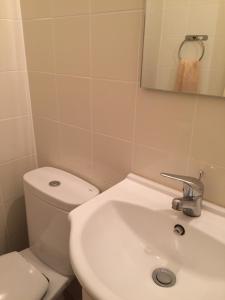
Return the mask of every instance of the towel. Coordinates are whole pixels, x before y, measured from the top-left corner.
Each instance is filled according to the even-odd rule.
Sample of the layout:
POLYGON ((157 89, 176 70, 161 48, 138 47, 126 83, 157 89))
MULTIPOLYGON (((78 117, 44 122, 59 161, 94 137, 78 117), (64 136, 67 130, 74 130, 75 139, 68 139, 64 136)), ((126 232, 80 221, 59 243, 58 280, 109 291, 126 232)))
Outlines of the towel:
POLYGON ((179 64, 177 74, 175 89, 175 91, 180 92, 189 92, 193 93, 197 92, 199 83, 200 63, 198 60, 192 60, 182 59, 179 64))

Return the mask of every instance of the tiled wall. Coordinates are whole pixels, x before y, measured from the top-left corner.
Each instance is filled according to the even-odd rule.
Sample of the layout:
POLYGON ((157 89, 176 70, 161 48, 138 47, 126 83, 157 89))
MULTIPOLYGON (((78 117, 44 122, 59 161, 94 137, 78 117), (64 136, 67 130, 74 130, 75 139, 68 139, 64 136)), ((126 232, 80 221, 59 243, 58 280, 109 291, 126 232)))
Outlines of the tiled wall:
POLYGON ((22 178, 23 174, 35 166, 33 138, 31 114, 29 103, 29 98, 24 50, 23 34, 19 6, 16 0, 6 0, 1 2, 0 15, 0 37, 1 41, 0 54, 0 254, 14 250, 19 250, 23 248, 27 245, 27 238, 23 195, 22 178))
POLYGON ((91 0, 67 0, 21 0, 23 10, 24 26, 32 103, 35 120, 35 128, 39 165, 49 165, 58 166, 79 175, 104 189, 109 187, 122 179, 131 171, 165 184, 177 187, 175 183, 160 177, 160 171, 166 171, 198 176, 199 168, 205 169, 206 198, 225 207, 225 117, 225 101, 217 98, 187 96, 139 89, 139 77, 142 47, 144 0, 91 0))

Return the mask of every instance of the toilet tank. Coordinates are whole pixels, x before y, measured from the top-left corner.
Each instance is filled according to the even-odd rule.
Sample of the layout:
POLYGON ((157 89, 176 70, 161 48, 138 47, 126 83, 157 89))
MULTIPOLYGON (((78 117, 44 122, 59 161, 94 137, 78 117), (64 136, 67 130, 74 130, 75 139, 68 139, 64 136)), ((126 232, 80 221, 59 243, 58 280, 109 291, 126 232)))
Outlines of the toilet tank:
POLYGON ((49 266, 59 273, 68 276, 73 274, 70 264, 69 255, 69 241, 70 225, 68 219, 68 213, 80 205, 94 197, 99 193, 98 189, 92 185, 77 177, 61 170, 49 167, 44 167, 29 172, 24 175, 24 187, 26 208, 27 222, 30 248, 37 257, 49 266))

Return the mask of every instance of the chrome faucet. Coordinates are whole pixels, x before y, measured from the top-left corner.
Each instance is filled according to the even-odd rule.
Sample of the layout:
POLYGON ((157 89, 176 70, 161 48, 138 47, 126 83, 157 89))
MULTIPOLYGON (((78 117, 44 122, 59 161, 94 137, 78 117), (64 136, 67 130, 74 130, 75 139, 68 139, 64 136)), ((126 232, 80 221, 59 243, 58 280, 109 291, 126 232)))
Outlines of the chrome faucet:
POLYGON ((172 208, 179 211, 183 211, 184 214, 191 217, 199 217, 201 214, 202 206, 202 202, 204 190, 204 186, 201 180, 202 177, 204 173, 201 170, 199 178, 197 178, 186 176, 172 174, 166 173, 161 173, 161 175, 168 178, 177 180, 183 183, 183 197, 173 199, 172 204, 172 208))

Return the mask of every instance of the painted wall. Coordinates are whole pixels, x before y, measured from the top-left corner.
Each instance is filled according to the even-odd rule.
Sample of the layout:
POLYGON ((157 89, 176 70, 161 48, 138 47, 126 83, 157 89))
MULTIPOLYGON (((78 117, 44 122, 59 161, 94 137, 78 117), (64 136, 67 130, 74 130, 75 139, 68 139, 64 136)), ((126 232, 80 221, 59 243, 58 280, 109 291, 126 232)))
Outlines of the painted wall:
POLYGON ((0 254, 10 251, 22 249, 27 246, 27 235, 23 194, 22 177, 25 172, 31 169, 35 166, 33 132, 31 114, 29 93, 27 77, 22 25, 19 3, 15 0, 6 0, 1 2, 0 17, 0 37, 1 41, 0 54, 0 151, 0 254))
POLYGON ((37 146, 39 166, 51 165, 60 167, 84 178, 95 184, 104 190, 122 179, 131 171, 170 186, 179 187, 175 183, 160 177, 160 171, 167 171, 198 176, 199 168, 205 169, 206 198, 225 207, 225 140, 224 136, 225 126, 225 101, 219 98, 178 95, 139 89, 143 31, 144 0, 109 1, 99 0, 66 1, 62 0, 21 0, 23 14, 26 49, 37 146))

